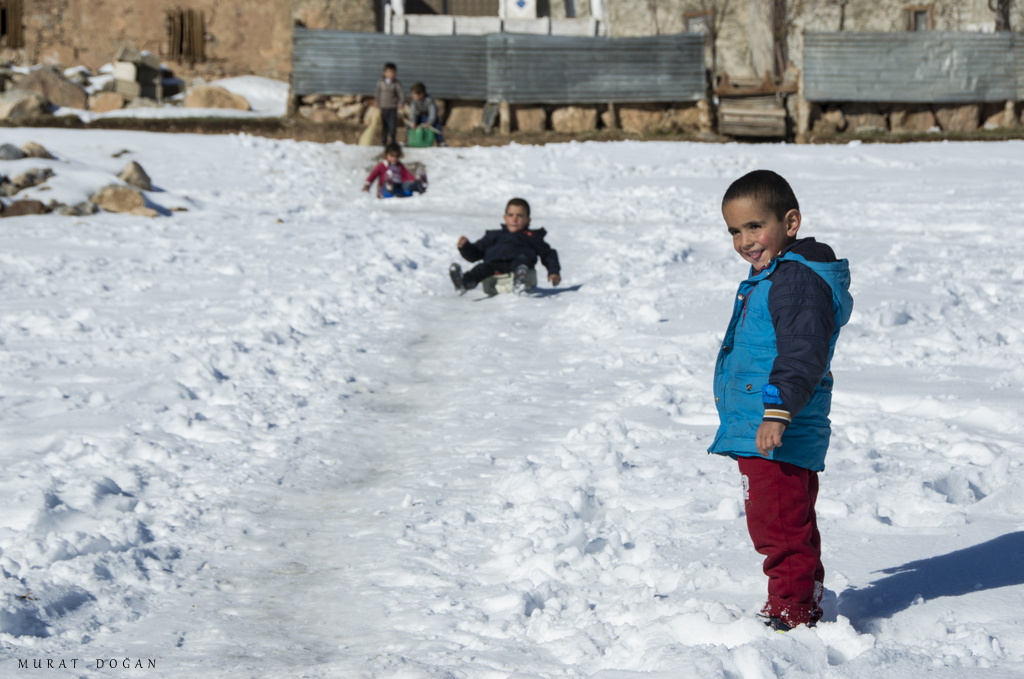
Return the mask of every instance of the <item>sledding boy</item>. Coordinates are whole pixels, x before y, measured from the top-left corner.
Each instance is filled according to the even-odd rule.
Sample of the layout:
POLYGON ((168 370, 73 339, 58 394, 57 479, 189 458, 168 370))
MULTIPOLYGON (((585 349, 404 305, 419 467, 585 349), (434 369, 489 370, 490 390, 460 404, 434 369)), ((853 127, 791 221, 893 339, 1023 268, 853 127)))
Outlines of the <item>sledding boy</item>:
POLYGON ((854 303, 848 291, 850 276, 847 260, 838 260, 830 247, 811 238, 796 238, 802 221, 797 200, 787 181, 774 172, 759 169, 736 180, 725 193, 721 210, 737 253, 752 266, 747 279, 740 284, 732 315, 715 367, 714 394, 721 423, 709 451, 737 459, 741 475, 748 529, 756 551, 764 556, 763 569, 768 578, 768 596, 760 614, 766 625, 783 632, 803 623, 811 627, 820 619, 824 574, 815 510, 819 471, 823 470, 830 434, 829 416, 833 379, 829 368, 839 330, 848 320, 854 303))
POLYGON ((544 241, 546 231, 542 229, 530 230, 530 207, 528 202, 521 198, 513 198, 507 202, 502 229, 488 230, 478 242, 470 243, 467 237, 461 235, 457 244, 460 254, 469 262, 483 261, 464 274, 457 263, 453 263, 450 268, 451 277, 456 289, 465 292, 489 277, 509 272, 514 275, 513 292, 520 293, 526 291, 538 257, 547 270, 549 282, 556 286, 560 283, 560 267, 557 252, 544 241))

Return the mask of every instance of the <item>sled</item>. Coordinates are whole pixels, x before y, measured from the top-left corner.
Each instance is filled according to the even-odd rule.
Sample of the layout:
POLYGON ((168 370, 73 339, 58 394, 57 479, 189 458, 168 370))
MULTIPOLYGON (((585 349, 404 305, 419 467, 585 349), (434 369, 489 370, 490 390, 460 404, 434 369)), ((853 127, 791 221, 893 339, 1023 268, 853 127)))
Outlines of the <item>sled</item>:
POLYGON ((435 144, 436 135, 435 131, 431 128, 418 127, 408 130, 406 145, 409 147, 431 147, 435 144))
POLYGON ((393 193, 382 187, 379 192, 378 197, 383 199, 384 198, 392 198, 396 197, 403 198, 412 196, 415 192, 403 190, 397 191, 393 193))
MULTIPOLYGON (((481 284, 482 291, 489 296, 493 296, 499 294, 508 294, 513 292, 514 276, 512 273, 505 273, 489 277, 483 280, 481 284)), ((537 273, 535 269, 528 269, 526 289, 528 291, 536 287, 538 282, 537 273)))

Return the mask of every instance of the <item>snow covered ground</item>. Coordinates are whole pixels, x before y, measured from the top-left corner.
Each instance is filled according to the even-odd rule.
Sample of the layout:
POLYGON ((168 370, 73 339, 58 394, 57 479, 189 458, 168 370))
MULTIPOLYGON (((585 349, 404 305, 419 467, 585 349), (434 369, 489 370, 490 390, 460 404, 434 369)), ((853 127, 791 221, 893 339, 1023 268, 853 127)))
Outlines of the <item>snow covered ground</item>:
POLYGON ((7 128, 0 142, 42 142, 58 159, 2 162, 4 175, 47 164, 57 176, 25 197, 81 199, 136 159, 158 187, 146 195, 166 216, 23 217, 0 223, 0 675, 71 677, 521 678, 1018 677, 1024 674, 1024 447, 1021 443, 1024 369, 1024 142, 793 147, 632 142, 409 150, 430 169, 426 196, 382 202, 358 191, 377 149, 229 137, 7 128), (745 530, 736 467, 705 452, 717 420, 710 392, 713 362, 738 282, 746 273, 719 216, 719 197, 734 177, 763 166, 788 176, 803 204, 804 234, 819 237, 851 261, 856 309, 837 349, 833 441, 819 504, 827 573, 826 622, 781 636, 754 620, 766 585, 745 530), (510 196, 526 197, 563 261, 563 284, 530 297, 454 295, 446 274, 458 237, 493 228, 510 196))

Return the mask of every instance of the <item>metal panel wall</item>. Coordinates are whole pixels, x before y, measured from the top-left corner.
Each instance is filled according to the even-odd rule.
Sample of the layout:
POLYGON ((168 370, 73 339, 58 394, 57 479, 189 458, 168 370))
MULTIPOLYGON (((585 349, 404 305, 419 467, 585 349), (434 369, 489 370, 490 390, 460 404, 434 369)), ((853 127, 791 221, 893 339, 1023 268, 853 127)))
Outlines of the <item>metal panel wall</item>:
POLYGON ((399 78, 407 87, 416 81, 426 82, 432 95, 450 99, 505 101, 516 104, 539 103, 670 102, 695 101, 705 97, 703 36, 694 34, 621 39, 529 35, 502 33, 479 36, 433 36, 389 35, 294 28, 292 94, 372 94, 384 63, 391 60, 399 66, 399 78))
POLYGON ((1022 62, 1015 63, 1014 52, 1021 53, 1014 44, 1022 42, 1011 33, 991 34, 939 32, 928 31, 891 33, 806 33, 804 37, 804 95, 807 100, 821 102, 964 103, 999 102, 1019 98, 1022 62))
POLYGON ((1013 50, 1014 58, 1016 81, 1016 101, 1024 101, 1024 40, 1015 38, 1013 50))
POLYGON ((685 34, 640 38, 560 37, 502 33, 488 35, 488 75, 490 100, 521 104, 536 103, 590 103, 613 102, 631 103, 696 101, 705 98, 703 35, 685 34))
POLYGON ((394 62, 398 67, 398 76, 407 90, 416 81, 424 82, 433 96, 449 99, 483 100, 487 98, 486 36, 413 36, 304 29, 296 26, 293 30, 293 60, 292 93, 296 95, 311 94, 354 94, 373 95, 385 62, 394 62))

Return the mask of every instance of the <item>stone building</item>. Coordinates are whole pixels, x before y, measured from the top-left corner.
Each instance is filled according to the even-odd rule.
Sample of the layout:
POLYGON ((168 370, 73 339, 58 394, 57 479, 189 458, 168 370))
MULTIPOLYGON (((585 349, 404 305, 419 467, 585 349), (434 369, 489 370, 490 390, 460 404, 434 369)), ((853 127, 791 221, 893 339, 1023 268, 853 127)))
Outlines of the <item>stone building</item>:
POLYGON ((15 17, 20 17, 18 41, 0 39, 4 59, 24 64, 47 63, 69 67, 81 64, 93 70, 111 61, 121 47, 128 46, 151 52, 178 72, 214 76, 254 74, 286 80, 291 70, 291 28, 296 21, 313 28, 377 31, 382 27, 379 1, 365 0, 123 0, 0 0, 0 22, 6 30, 15 17))
MULTIPOLYGON (((718 74, 726 72, 733 78, 761 78, 766 71, 778 79, 800 65, 801 37, 804 30, 884 31, 929 30, 993 31, 997 21, 985 0, 259 0, 0 0, 0 57, 21 64, 45 63, 96 68, 109 62, 123 45, 151 52, 180 74, 220 76, 254 74, 286 80, 291 71, 291 27, 297 23, 310 28, 393 33, 442 34, 513 32, 624 37, 697 31, 707 34, 707 63, 718 74)), ((1024 24, 1024 0, 1012 4, 1011 26, 1018 31, 1024 24)))

